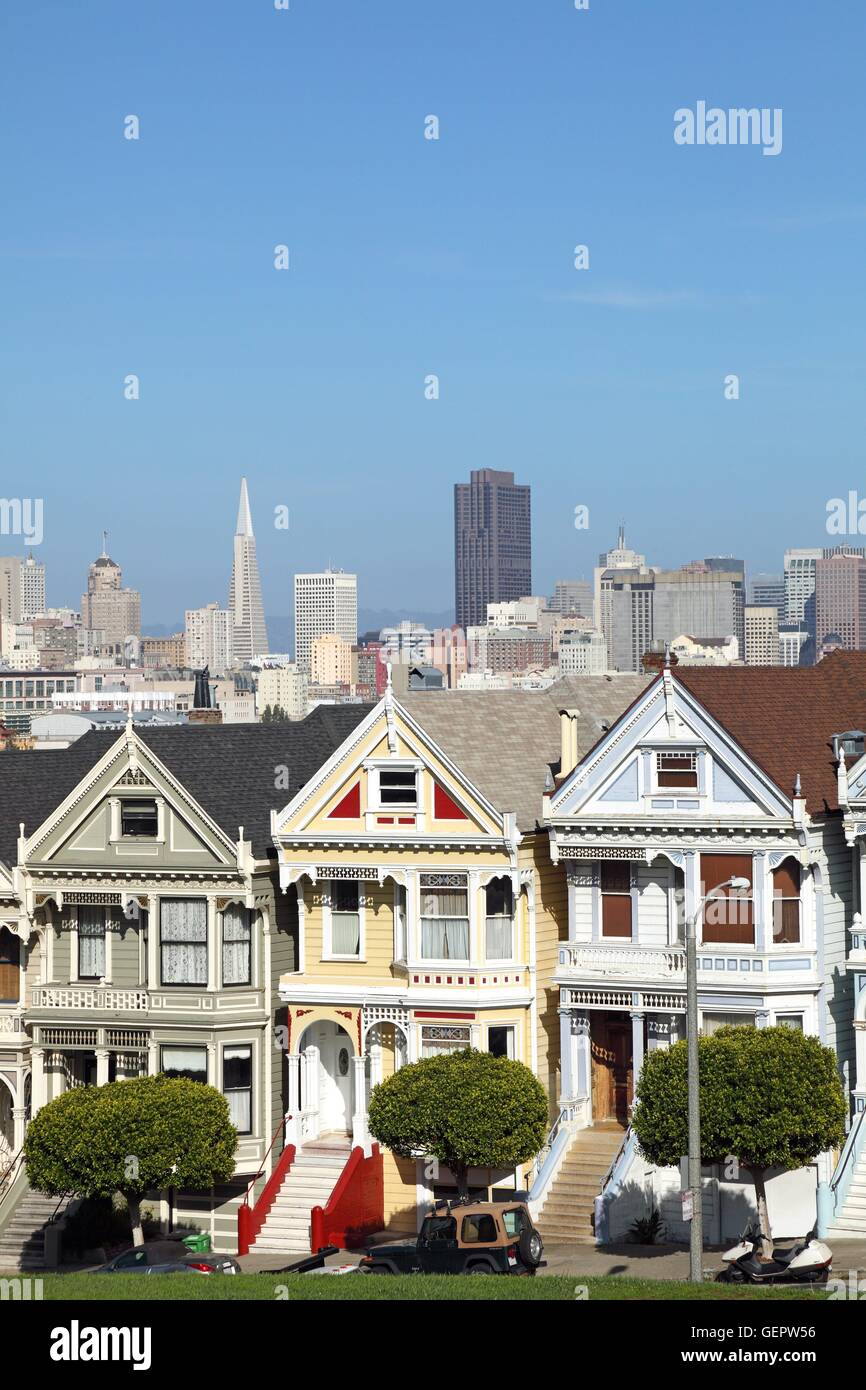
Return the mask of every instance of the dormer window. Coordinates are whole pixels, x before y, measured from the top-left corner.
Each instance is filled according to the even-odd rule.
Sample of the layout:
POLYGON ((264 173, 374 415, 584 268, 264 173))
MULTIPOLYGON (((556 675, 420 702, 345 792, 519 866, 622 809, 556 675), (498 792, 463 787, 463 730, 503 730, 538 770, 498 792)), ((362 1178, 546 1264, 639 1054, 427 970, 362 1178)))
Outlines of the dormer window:
POLYGON ((697 753, 693 751, 689 752, 657 751, 656 756, 656 778, 658 787, 666 787, 698 789, 697 753))
POLYGON ((121 833, 124 837, 147 838, 156 838, 158 834, 158 812, 156 800, 147 799, 121 800, 121 833))
POLYGON ((415 807, 417 803, 417 773, 413 767, 403 767, 392 770, 379 770, 379 786, 380 806, 385 807, 415 807))

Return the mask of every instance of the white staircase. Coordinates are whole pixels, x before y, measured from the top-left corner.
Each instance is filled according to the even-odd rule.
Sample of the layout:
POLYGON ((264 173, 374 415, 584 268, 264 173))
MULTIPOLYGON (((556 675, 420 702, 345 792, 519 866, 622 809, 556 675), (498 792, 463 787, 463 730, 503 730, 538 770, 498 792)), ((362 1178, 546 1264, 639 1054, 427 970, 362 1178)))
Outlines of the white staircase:
POLYGON ((316 1141, 305 1143, 295 1158, 252 1248, 252 1252, 277 1252, 299 1256, 310 1253, 310 1214, 313 1207, 326 1205, 350 1155, 351 1147, 349 1139, 342 1136, 332 1138, 325 1136, 316 1141))
POLYGON ((67 1204, 67 1199, 47 1196, 24 1187, 8 1216, 0 1233, 0 1268, 3 1272, 37 1270, 44 1268, 44 1238, 46 1225, 55 1215, 59 1216, 67 1204))
POLYGON ((858 1158, 847 1194, 841 1212, 837 1213, 837 1219, 833 1225, 828 1228, 828 1238, 839 1238, 866 1237, 866 1146, 864 1146, 858 1158))

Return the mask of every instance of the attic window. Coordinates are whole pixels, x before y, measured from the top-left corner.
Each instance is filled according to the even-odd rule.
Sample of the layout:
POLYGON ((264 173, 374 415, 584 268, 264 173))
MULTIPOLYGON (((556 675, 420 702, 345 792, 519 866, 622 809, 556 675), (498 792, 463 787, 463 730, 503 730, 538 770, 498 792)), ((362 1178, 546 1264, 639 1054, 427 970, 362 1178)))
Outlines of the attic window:
POLYGON ((156 800, 135 799, 121 801, 121 833, 123 837, 156 838, 158 834, 158 814, 156 800))
POLYGON ((417 803, 417 781, 416 772, 413 767, 405 767, 395 770, 380 770, 379 778, 380 806, 407 806, 414 807, 417 803))
POLYGON ((697 788, 697 752, 665 752, 659 751, 656 755, 656 763, 657 783, 658 787, 697 788))

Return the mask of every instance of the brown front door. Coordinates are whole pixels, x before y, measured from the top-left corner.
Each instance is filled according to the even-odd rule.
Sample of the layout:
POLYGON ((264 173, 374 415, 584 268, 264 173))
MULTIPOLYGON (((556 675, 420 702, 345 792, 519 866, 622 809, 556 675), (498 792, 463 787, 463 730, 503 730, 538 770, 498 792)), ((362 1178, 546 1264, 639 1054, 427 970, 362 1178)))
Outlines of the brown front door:
POLYGON ((625 1126, 628 1122, 628 1112, 633 1096, 632 1045, 631 1020, 626 1016, 593 1012, 592 1016, 591 1039, 593 1101, 593 1117, 595 1122, 614 1119, 625 1126))

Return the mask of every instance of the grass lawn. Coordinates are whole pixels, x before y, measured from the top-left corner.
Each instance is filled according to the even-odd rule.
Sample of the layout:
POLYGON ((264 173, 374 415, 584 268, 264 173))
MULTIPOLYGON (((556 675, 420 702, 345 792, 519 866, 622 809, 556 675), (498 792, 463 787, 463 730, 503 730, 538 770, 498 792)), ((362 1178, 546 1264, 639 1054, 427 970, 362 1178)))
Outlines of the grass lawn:
POLYGON ((166 1276, 51 1274, 42 1277, 45 1300, 81 1301, 86 1300, 168 1301, 275 1300, 541 1300, 570 1301, 587 1296, 590 1300, 722 1300, 727 1301, 808 1300, 823 1296, 805 1290, 785 1288, 761 1290, 746 1286, 733 1286, 708 1283, 698 1286, 676 1281, 550 1276, 528 1278, 437 1276, 411 1276, 395 1277, 246 1274, 235 1276, 170 1275, 166 1276))

